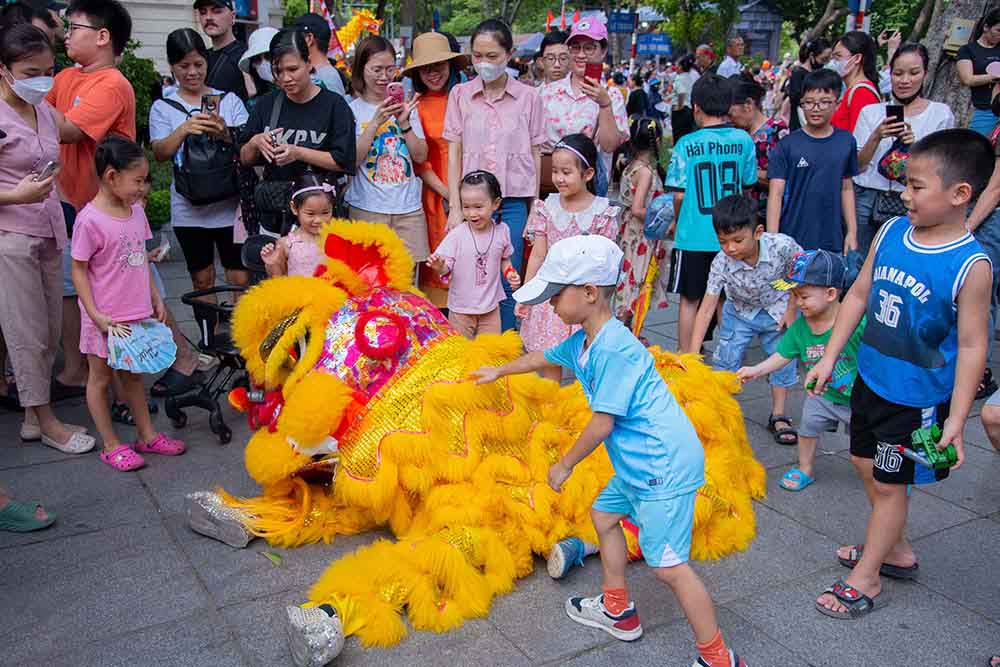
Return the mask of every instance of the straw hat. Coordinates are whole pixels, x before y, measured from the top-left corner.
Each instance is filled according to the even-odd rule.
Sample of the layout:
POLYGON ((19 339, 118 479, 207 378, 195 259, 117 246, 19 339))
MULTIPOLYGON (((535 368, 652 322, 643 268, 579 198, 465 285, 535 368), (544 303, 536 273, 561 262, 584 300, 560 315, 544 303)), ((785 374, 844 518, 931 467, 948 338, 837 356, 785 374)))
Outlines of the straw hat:
POLYGON ((452 52, 448 39, 442 34, 435 32, 426 32, 419 35, 414 39, 412 49, 412 62, 403 70, 404 74, 413 72, 423 66, 455 59, 460 59, 459 65, 464 67, 468 58, 463 54, 452 52))

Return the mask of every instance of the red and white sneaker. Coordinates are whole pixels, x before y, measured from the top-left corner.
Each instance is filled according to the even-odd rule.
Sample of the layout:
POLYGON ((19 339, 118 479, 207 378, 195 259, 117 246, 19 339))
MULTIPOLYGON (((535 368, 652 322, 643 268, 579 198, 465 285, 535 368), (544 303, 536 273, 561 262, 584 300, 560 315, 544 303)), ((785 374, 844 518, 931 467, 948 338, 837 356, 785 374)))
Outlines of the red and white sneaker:
MULTIPOLYGON (((731 667, 748 667, 747 663, 730 649, 728 650, 729 657, 729 663, 731 667)), ((709 665, 703 658, 699 657, 696 662, 692 664, 692 667, 716 667, 713 665, 709 665)))
POLYGON ((642 636, 642 629, 634 600, 620 615, 612 615, 605 607, 603 603, 603 595, 589 598, 575 597, 567 599, 565 606, 567 615, 576 622, 587 626, 604 630, 619 640, 628 641, 634 641, 642 636))

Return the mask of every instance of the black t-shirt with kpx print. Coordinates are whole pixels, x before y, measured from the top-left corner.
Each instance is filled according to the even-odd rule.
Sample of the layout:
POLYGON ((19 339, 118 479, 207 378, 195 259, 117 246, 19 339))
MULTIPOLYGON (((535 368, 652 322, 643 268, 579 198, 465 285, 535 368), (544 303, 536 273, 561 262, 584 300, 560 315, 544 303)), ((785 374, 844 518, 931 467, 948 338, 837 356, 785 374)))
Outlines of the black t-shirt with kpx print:
MULTIPOLYGON (((304 103, 296 103, 285 97, 284 91, 276 90, 260 99, 254 107, 241 136, 241 142, 246 142, 256 134, 271 130, 270 121, 274 103, 279 95, 284 97, 276 126, 282 129, 281 142, 328 152, 345 173, 354 173, 356 152, 355 123, 353 113, 343 97, 321 88, 316 96, 304 103)), ((298 180, 308 165, 298 161, 284 166, 265 163, 265 177, 269 180, 298 180)))

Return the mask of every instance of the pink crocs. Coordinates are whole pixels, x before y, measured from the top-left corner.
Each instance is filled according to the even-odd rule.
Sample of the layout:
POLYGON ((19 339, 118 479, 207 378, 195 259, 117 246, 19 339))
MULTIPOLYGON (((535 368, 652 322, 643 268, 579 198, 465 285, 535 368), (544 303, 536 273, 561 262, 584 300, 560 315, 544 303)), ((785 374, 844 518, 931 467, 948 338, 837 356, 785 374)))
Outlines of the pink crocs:
POLYGON ((184 453, 186 449, 185 445, 182 441, 166 437, 163 433, 158 433, 154 439, 147 443, 136 441, 135 446, 136 450, 143 453, 150 453, 168 456, 176 456, 184 453))
POLYGON ((119 471, 123 472, 132 471, 140 468, 145 465, 144 459, 126 444, 121 444, 117 448, 110 452, 103 452, 99 455, 100 460, 119 471))

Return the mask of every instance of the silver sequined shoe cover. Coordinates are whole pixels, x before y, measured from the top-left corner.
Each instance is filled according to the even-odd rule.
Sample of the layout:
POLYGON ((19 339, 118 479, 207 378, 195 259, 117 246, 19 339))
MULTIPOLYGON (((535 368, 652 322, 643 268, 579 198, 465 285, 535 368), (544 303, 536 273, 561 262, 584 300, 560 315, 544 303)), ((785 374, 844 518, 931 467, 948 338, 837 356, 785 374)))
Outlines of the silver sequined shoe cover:
POLYGON ((335 659, 342 651, 344 644, 344 637, 341 620, 335 611, 332 616, 322 609, 314 607, 308 608, 289 606, 286 610, 286 629, 290 651, 295 665, 299 667, 322 667, 335 659))
POLYGON ((187 514, 190 527, 196 532, 220 541, 235 548, 245 548, 254 537, 246 530, 247 515, 241 511, 225 505, 218 493, 203 491, 187 494, 187 514))

